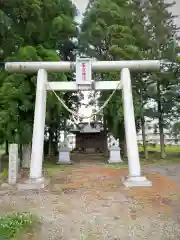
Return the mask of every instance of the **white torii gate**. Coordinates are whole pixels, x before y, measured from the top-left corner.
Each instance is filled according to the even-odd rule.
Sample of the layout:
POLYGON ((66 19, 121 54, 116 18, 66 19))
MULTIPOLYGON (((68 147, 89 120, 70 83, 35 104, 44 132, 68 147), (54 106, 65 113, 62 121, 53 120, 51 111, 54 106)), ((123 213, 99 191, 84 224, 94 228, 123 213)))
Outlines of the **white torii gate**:
POLYGON ((96 61, 86 58, 80 58, 73 62, 67 62, 63 61, 57 62, 7 62, 5 65, 5 70, 9 72, 21 72, 32 73, 37 72, 37 80, 36 95, 35 108, 33 132, 32 144, 32 148, 29 180, 38 183, 43 182, 42 172, 44 137, 46 106, 47 91, 51 90, 67 92, 67 91, 90 90, 100 91, 107 90, 122 89, 123 93, 123 102, 124 116, 127 150, 128 160, 129 176, 123 179, 124 185, 128 187, 139 186, 152 186, 151 182, 141 175, 141 169, 140 164, 136 130, 134 112, 130 71, 148 71, 160 69, 161 62, 157 60, 127 61, 96 61), (76 71, 76 82, 48 82, 48 72, 65 72, 76 71), (120 71, 120 81, 104 81, 92 82, 92 71, 99 72, 103 72, 120 71))

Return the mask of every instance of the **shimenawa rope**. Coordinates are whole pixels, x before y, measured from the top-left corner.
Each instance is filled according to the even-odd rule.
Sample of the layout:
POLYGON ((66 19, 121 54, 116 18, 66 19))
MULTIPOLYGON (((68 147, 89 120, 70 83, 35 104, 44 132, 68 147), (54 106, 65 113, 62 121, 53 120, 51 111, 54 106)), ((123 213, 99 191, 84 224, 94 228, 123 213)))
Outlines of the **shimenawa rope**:
POLYGON ((79 114, 76 112, 70 109, 65 103, 56 93, 51 87, 49 83, 49 86, 51 90, 54 94, 58 100, 67 111, 70 112, 70 113, 78 118, 85 119, 90 119, 99 114, 107 105, 115 93, 117 89, 118 89, 121 84, 121 82, 120 80, 117 86, 113 91, 108 98, 100 108, 99 110, 93 113, 89 116, 86 116, 79 114))

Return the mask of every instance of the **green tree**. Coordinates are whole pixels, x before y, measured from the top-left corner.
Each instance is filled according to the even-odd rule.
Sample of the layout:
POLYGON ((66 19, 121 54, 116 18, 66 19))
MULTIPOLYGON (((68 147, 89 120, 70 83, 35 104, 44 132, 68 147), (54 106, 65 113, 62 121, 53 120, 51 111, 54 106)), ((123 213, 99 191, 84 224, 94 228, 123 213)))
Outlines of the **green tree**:
MULTIPOLYGON (((0 118, 0 123, 1 129, 3 129, 7 139, 12 142, 22 143, 26 143, 30 142, 32 136, 32 132, 34 109, 35 92, 36 80, 36 76, 32 74, 20 74, 14 73, 9 75, 5 78, 3 83, 0 89, 0 101, 1 105, 0 118)), ((23 61, 30 60, 35 61, 44 59, 46 53, 46 59, 51 60, 60 60, 59 56, 57 55, 56 51, 48 50, 44 49, 42 46, 38 46, 35 48, 31 46, 20 48, 16 55, 15 59, 16 59, 23 61)), ((63 74, 53 74, 53 78, 55 81, 61 79, 66 81, 66 76, 63 74)), ((49 108, 49 103, 51 108, 54 104, 55 99, 53 95, 50 95, 48 100, 47 109, 48 112, 49 108)), ((57 109, 57 113, 62 111, 62 106, 58 105, 59 109, 57 109)), ((15 58, 13 57, 11 60, 15 58)))
MULTIPOLYGON (((101 0, 99 1, 90 1, 87 9, 85 15, 84 20, 81 26, 81 30, 79 42, 81 47, 81 51, 88 56, 95 58, 99 60, 124 60, 141 59, 142 55, 140 50, 136 44, 136 39, 133 35, 133 31, 130 25, 132 22, 132 13, 128 1, 124 0, 115 0, 111 1, 107 0, 101 0)), ((120 92, 118 91, 113 97, 105 109, 103 113, 104 117, 104 123, 110 133, 124 145, 125 138, 124 133, 124 122, 122 102, 122 97, 120 92)), ((96 74, 95 77, 96 81, 101 80, 119 80, 119 73, 105 73, 103 74, 96 74)), ((100 92, 99 105, 101 105, 108 98, 111 92, 107 90, 107 92, 100 92)), ((135 105, 136 113, 138 113, 138 103, 135 99, 135 105)), ((137 115, 137 127, 138 123, 139 116, 137 115)))
MULTIPOLYGON (((164 137, 164 129, 169 121, 177 117, 179 106, 179 97, 177 93, 179 86, 178 80, 179 68, 179 63, 177 62, 179 50, 176 46, 177 36, 177 29, 173 22, 173 17, 170 11, 170 7, 175 3, 165 4, 163 0, 138 1, 114 0, 113 1, 103 0, 97 2, 93 0, 89 2, 81 28, 80 41, 81 51, 87 55, 95 58, 99 60, 120 60, 143 59, 155 59, 167 61, 169 64, 163 65, 160 72, 144 73, 138 73, 132 74, 133 93, 135 106, 135 112, 138 130, 140 120, 142 127, 145 157, 148 158, 145 135, 145 124, 146 116, 152 118, 158 119, 160 136, 161 150, 161 157, 165 158, 164 137), (155 103, 152 106, 151 102, 155 103), (154 86, 156 83, 156 89, 154 86)), ((121 138, 124 134, 122 107, 119 107, 122 103, 120 94, 116 94, 105 110, 104 114, 109 131, 117 138, 121 138)), ((119 79, 119 74, 111 74, 104 74, 96 75, 96 80, 106 79, 111 80, 119 79)), ((107 92, 102 94, 98 102, 104 102, 111 93, 107 92)))
MULTIPOLYGON (((49 61, 72 60, 74 56, 74 51, 77 49, 73 39, 78 34, 77 25, 74 20, 76 13, 76 9, 70 0, 49 0, 45 1, 41 0, 25 1, 20 0, 10 1, 7 0, 0 3, 0 52, 0 57, 1 61, 49 61)), ((2 141, 6 140, 20 143, 24 143, 31 140, 34 109, 36 78, 35 74, 9 74, 2 72, 0 74, 0 121, 1 137, 2 141)), ((57 141, 59 131, 63 125, 61 123, 65 117, 69 118, 70 116, 58 102, 52 92, 48 94, 46 125, 57 141)), ((68 81, 72 79, 72 76, 68 74, 55 74, 49 74, 49 80, 58 81, 68 81)), ((62 92, 60 95, 66 102, 70 106, 76 107, 72 103, 78 102, 78 96, 73 94, 64 95, 62 92)))
POLYGON ((149 103, 146 110, 146 115, 149 117, 158 119, 159 130, 160 136, 161 154, 161 158, 165 158, 164 132, 164 129, 169 121, 171 121, 177 114, 177 104, 179 101, 176 90, 179 85, 176 76, 177 60, 177 50, 176 46, 177 36, 177 29, 173 22, 173 18, 170 7, 175 3, 165 4, 163 0, 152 0, 146 2, 145 11, 148 19, 147 26, 149 30, 150 35, 149 39, 150 51, 148 51, 148 58, 155 59, 161 59, 170 63, 162 65, 161 71, 150 74, 149 77, 150 81, 155 82, 157 87, 156 92, 149 94, 149 98, 155 103, 152 107, 149 103))

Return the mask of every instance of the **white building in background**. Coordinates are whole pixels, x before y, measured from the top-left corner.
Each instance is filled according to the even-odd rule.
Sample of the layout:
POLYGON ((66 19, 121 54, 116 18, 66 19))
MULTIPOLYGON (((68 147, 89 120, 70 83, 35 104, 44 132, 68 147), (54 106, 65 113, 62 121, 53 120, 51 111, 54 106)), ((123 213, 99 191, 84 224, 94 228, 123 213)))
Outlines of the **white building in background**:
MULTIPOLYGON (((151 121, 153 122, 146 122, 145 126, 146 138, 147 143, 151 144, 155 144, 159 145, 160 143, 160 137, 158 125, 155 121, 151 121)), ((172 134, 171 131, 171 127, 167 129, 164 129, 164 133, 165 143, 167 145, 180 145, 180 139, 175 138, 172 134)), ((139 144, 143 144, 142 133, 142 131, 140 130, 137 135, 138 142, 139 144)))

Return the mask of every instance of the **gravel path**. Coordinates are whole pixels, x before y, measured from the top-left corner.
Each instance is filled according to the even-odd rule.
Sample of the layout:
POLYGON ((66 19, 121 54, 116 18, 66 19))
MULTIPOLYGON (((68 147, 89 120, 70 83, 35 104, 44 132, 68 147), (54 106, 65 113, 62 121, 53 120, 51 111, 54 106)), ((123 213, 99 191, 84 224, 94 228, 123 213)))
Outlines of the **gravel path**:
POLYGON ((151 166, 144 169, 147 172, 152 172, 156 173, 155 172, 165 176, 168 176, 170 179, 180 181, 180 164, 165 164, 161 163, 163 164, 157 164, 151 165, 151 166))
POLYGON ((159 181, 159 187, 154 184, 152 188, 144 189, 127 189, 121 184, 120 177, 127 174, 127 169, 118 169, 98 168, 92 164, 85 166, 78 165, 78 168, 70 167, 68 171, 57 173, 52 182, 50 187, 41 192, 30 192, 19 191, 1 196, 0 201, 0 213, 16 210, 21 211, 30 211, 38 215, 42 220, 42 224, 35 232, 23 237, 24 240, 45 240, 49 239, 56 240, 60 239, 67 240, 94 240, 99 239, 106 240, 134 240, 139 239, 176 240, 180 239, 180 212, 179 203, 180 189, 178 190, 177 184, 180 179, 180 165, 154 165, 145 169, 144 170, 155 183, 159 181), (171 171, 173 171, 173 179, 167 180, 165 175, 171 176, 171 171), (163 201, 163 196, 173 201, 163 201), (167 190, 164 185, 166 179, 168 184, 167 190), (164 177, 157 174, 154 172, 160 172, 164 177), (177 194, 175 199, 173 194, 177 194), (175 180, 174 174, 177 175, 175 180), (170 192, 168 187, 172 190, 170 192), (173 195, 173 198, 169 198, 173 195))

